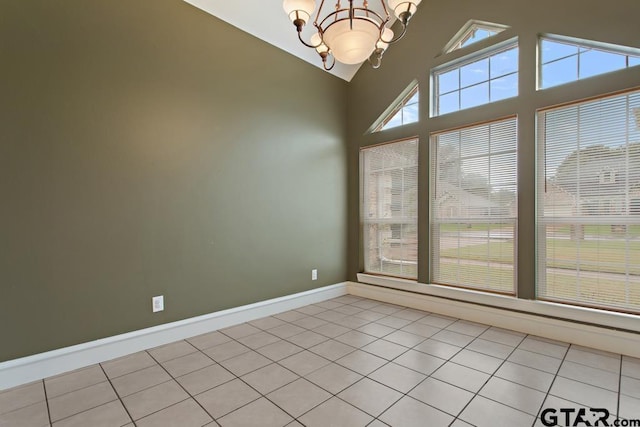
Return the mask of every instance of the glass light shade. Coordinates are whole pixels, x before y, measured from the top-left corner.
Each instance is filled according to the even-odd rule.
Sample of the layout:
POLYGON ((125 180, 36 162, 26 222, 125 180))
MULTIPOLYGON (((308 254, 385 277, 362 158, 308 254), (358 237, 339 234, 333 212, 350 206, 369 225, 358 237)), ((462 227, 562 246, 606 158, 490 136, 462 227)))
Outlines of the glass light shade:
POLYGON ((291 20, 293 21, 299 17, 305 20, 305 22, 309 22, 310 18, 312 14, 315 9, 315 0, 283 0, 283 8, 291 20))
POLYGON ((409 1, 405 0, 388 0, 389 7, 393 10, 397 18, 400 18, 400 14, 408 10, 412 15, 416 12, 418 4, 422 1, 420 0, 413 0, 409 1))
POLYGON ((367 59, 373 51, 380 35, 380 30, 376 23, 368 19, 353 19, 353 28, 350 28, 350 23, 348 19, 335 22, 325 29, 324 34, 324 41, 327 44, 336 60, 345 64, 357 64, 361 63, 367 59))
POLYGON ((319 33, 314 33, 310 39, 310 43, 314 46, 318 46, 315 48, 318 53, 328 52, 329 48, 325 45, 319 33))
POLYGON ((383 51, 386 50, 389 44, 388 42, 392 40, 394 35, 393 31, 389 28, 385 27, 380 38, 376 44, 376 48, 381 48, 383 51))

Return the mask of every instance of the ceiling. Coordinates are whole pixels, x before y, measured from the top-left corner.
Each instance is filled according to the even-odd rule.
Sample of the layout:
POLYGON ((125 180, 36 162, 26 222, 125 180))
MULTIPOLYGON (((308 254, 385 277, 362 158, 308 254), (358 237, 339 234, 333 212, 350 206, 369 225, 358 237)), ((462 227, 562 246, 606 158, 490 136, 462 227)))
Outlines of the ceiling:
MULTIPOLYGON (((315 50, 302 45, 298 39, 295 28, 285 13, 282 7, 282 0, 244 0, 240 1, 202 0, 183 0, 224 21, 273 45, 315 66, 322 68, 322 62, 315 50)), ((361 64, 351 65, 336 63, 335 67, 328 72, 349 82, 358 70, 361 64)), ((303 33, 303 39, 308 41, 313 31, 313 25, 307 24, 303 33)), ((333 3, 327 8, 326 4, 324 10, 332 10, 333 3)), ((380 8, 369 6, 375 10, 380 8)))

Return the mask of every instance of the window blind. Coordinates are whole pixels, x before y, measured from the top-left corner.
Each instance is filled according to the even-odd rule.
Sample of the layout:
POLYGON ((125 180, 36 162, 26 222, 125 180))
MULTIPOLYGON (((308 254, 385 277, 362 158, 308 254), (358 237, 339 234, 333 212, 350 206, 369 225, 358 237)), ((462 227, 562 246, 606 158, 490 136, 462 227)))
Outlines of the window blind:
POLYGON ((389 275, 408 278, 417 278, 417 205, 418 139, 411 139, 363 149, 361 150, 362 190, 361 214, 363 231, 364 265, 365 272, 389 275))
POLYGON ((515 294, 514 246, 517 214, 517 119, 514 117, 498 121, 432 135, 431 148, 432 165, 431 170, 431 281, 436 283, 510 294, 515 294))
POLYGON ((538 296, 545 299, 639 312, 640 308, 640 90, 539 112, 538 119, 539 158, 538 175, 538 296))

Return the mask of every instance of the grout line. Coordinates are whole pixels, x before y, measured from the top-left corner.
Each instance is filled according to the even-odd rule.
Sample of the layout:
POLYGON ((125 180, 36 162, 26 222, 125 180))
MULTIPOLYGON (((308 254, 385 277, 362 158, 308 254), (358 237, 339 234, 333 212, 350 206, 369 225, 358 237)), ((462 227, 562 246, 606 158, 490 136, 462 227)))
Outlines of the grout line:
POLYGON ((550 385, 549 386, 544 398, 541 406, 539 409, 533 424, 532 427, 535 427, 536 422, 540 416, 542 410, 550 394, 550 390, 551 390, 558 376, 560 370, 565 361, 571 347, 571 343, 566 349, 561 362, 558 367, 550 385))
POLYGON ((130 420, 133 424, 134 422, 133 418, 128 409, 124 403, 121 397, 115 388, 111 380, 108 376, 106 372, 100 363, 96 364, 98 365, 107 379, 112 389, 116 395, 120 403, 129 417, 130 420))
POLYGON ((50 426, 53 425, 53 421, 52 421, 50 408, 49 403, 49 398, 48 398, 46 386, 45 379, 40 380, 42 383, 47 410, 47 414, 50 426))

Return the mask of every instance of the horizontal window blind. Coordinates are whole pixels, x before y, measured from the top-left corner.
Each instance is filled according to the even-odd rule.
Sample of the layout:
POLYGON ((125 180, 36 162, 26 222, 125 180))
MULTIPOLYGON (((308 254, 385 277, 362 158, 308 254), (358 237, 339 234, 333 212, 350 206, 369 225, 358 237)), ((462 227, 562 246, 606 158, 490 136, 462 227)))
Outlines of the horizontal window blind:
POLYGON ((515 294, 515 272, 514 268, 515 252, 515 233, 517 213, 517 121, 515 117, 433 135, 431 143, 431 180, 432 184, 431 201, 431 260, 432 282, 509 294, 515 294))
POLYGON ((411 139, 363 149, 361 153, 362 186, 361 193, 362 197, 361 214, 363 231, 364 261, 365 272, 389 275, 408 278, 417 278, 417 190, 418 158, 418 139, 411 139))
POLYGON ((640 312, 640 90, 628 93, 589 101, 540 112, 538 118, 539 157, 538 174, 538 297, 547 299, 600 307, 640 312))

